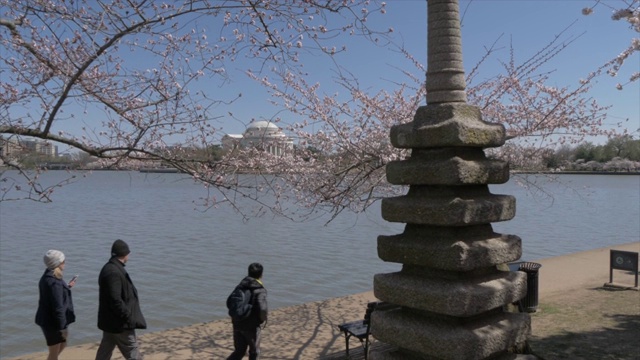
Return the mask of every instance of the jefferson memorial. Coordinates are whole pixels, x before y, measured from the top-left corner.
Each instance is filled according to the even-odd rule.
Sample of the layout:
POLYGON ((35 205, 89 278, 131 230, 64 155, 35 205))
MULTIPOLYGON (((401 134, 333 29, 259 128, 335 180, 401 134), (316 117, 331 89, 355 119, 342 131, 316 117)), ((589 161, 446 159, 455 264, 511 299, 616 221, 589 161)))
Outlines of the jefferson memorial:
POLYGON ((272 155, 279 156, 292 151, 293 147, 293 141, 291 137, 286 136, 282 130, 272 122, 266 121, 258 121, 249 125, 243 134, 230 134, 224 135, 221 141, 223 149, 229 150, 238 147, 246 148, 251 147, 259 148, 272 155))

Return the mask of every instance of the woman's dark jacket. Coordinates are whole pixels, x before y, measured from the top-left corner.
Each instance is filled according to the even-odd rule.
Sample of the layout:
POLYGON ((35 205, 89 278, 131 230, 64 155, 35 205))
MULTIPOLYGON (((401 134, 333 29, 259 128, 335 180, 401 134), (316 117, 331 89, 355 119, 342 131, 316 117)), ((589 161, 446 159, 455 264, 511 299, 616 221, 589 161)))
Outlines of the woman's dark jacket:
POLYGON ((71 290, 63 280, 55 278, 53 274, 53 270, 46 269, 39 282, 39 302, 35 320, 36 324, 48 330, 54 331, 66 329, 69 324, 75 322, 75 316, 72 299, 71 290))
POLYGON ((251 301, 253 305, 252 308, 251 313, 247 319, 239 321, 233 321, 233 328, 239 330, 250 330, 255 329, 267 320, 268 314, 267 295, 267 291, 259 281, 251 277, 247 276, 240 282, 239 286, 250 289, 252 294, 251 301))
POLYGON ((99 298, 98 321, 98 328, 106 332, 113 333, 119 333, 125 330, 138 329, 146 329, 147 325, 140 308, 137 291, 124 267, 124 264, 113 256, 103 267, 99 276, 99 298))

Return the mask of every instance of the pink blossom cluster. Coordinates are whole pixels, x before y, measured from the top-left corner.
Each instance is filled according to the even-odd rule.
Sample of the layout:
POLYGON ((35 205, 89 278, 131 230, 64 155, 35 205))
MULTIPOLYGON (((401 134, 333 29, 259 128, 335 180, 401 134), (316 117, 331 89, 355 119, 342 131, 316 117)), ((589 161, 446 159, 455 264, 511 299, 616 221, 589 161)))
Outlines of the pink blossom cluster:
MULTIPOLYGON (((615 3, 609 2, 604 2, 597 0, 593 6, 582 10, 582 15, 589 15, 593 13, 596 6, 600 5, 608 7, 612 10, 612 20, 624 20, 628 23, 630 28, 640 34, 640 0, 628 0, 622 1, 623 7, 613 7, 619 4, 619 2, 615 3)), ((620 69, 631 55, 640 51, 640 38, 632 38, 630 45, 614 58, 608 62, 603 66, 608 74, 613 77, 617 76, 620 69)), ((615 86, 618 90, 622 90, 624 85, 637 81, 640 77, 640 71, 633 71, 626 84, 619 83, 615 86)))

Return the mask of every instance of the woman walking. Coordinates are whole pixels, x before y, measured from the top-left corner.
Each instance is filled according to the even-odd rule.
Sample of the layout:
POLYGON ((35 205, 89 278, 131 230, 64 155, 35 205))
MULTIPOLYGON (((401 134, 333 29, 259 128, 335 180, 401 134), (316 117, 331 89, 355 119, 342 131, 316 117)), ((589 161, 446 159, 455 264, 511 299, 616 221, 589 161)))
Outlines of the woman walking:
POLYGON ((75 321, 75 316, 70 288, 75 284, 75 277, 68 285, 63 279, 63 273, 65 266, 65 256, 61 251, 55 250, 48 250, 45 254, 43 258, 46 268, 39 282, 39 301, 38 308, 35 319, 36 324, 42 328, 49 350, 47 360, 57 360, 59 355, 65 347, 68 333, 67 326, 75 321))

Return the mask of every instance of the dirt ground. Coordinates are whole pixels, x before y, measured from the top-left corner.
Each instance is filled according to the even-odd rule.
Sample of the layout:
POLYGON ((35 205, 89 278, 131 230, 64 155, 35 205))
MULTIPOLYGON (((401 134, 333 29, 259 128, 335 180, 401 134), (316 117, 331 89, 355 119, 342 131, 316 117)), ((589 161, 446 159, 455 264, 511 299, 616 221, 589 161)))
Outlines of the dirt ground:
POLYGON ((574 289, 549 295, 539 300, 537 311, 531 314, 532 320, 532 335, 529 341, 532 350, 540 358, 545 360, 564 359, 607 360, 620 359, 629 360, 640 359, 640 292, 632 290, 623 290, 599 287, 587 289, 574 289))

